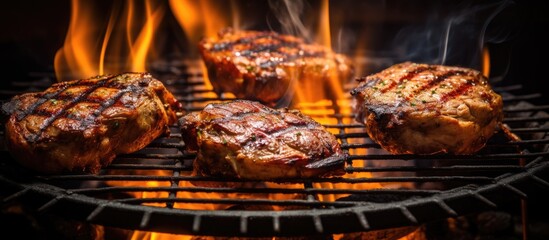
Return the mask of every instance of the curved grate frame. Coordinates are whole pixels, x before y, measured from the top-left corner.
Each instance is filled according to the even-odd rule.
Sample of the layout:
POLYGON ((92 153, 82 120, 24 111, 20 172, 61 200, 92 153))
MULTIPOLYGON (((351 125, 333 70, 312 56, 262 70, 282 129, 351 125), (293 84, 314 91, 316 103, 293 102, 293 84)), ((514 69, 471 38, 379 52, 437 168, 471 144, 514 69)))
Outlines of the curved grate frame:
MULTIPOLYGON (((500 86, 494 89, 504 95, 505 123, 520 140, 512 141, 500 132, 478 154, 467 156, 437 155, 424 156, 387 154, 368 138, 361 125, 355 122, 353 113, 338 112, 339 103, 318 104, 306 109, 313 118, 329 119, 324 125, 341 141, 344 150, 351 154, 341 161, 347 161, 346 175, 340 178, 322 178, 271 183, 192 176, 192 163, 195 155, 185 151, 180 131, 174 125, 170 135, 158 138, 143 150, 119 157, 98 175, 81 174, 44 176, 31 174, 16 164, 5 149, 1 150, 0 173, 4 205, 17 201, 25 202, 39 213, 51 213, 99 225, 136 230, 193 235, 256 237, 277 236, 307 236, 364 232, 408 226, 417 226, 432 221, 498 208, 508 203, 526 199, 534 193, 549 191, 548 113, 549 105, 530 105, 529 100, 540 98, 539 94, 509 94, 520 89, 520 86, 500 86), (196 182, 213 183, 195 186, 196 182)), ((162 80, 184 105, 187 112, 201 110, 207 103, 233 99, 229 96, 217 96, 205 85, 199 63, 189 62, 182 65, 172 63, 156 66, 153 75, 162 80)), ((12 89, 0 91, 3 101, 18 93, 44 89, 50 85, 52 77, 39 75, 34 81, 15 84, 12 89)))

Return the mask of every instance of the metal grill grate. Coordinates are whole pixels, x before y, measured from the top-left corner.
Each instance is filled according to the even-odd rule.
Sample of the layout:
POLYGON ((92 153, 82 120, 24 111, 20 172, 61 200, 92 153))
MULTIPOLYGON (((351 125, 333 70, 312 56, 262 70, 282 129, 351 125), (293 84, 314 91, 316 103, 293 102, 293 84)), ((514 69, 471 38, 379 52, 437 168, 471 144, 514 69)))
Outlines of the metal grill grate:
MULTIPOLYGON (((347 174, 340 178, 323 178, 274 182, 261 182, 191 176, 194 154, 185 151, 178 127, 173 126, 170 136, 158 138, 146 148, 135 153, 120 156, 98 175, 66 175, 38 176, 32 175, 14 163, 5 150, 1 151, 0 180, 3 190, 8 193, 2 202, 25 201, 39 212, 49 212, 101 225, 139 230, 181 234, 223 236, 302 236, 361 232, 407 226, 415 226, 431 221, 496 208, 507 202, 527 198, 532 192, 549 191, 547 136, 549 115, 545 113, 549 107, 532 105, 527 100, 542 97, 538 94, 512 95, 513 91, 520 90, 520 86, 503 86, 495 89, 505 97, 505 122, 521 140, 512 142, 502 132, 495 135, 481 152, 470 156, 432 155, 428 156, 387 154, 368 138, 361 125, 354 122, 352 113, 340 112, 341 104, 349 104, 350 99, 334 102, 328 101, 299 108, 316 119, 329 120, 324 125, 341 141, 344 151, 349 151, 347 174)), ((187 112, 199 111, 209 102, 231 100, 230 96, 217 96, 205 85, 198 62, 190 62, 180 66, 173 64, 161 64, 156 67, 153 75, 164 82, 183 104, 187 112)), ((32 82, 18 83, 11 89, 0 92, 1 97, 5 100, 17 93, 45 89, 54 77, 38 75, 32 82)))

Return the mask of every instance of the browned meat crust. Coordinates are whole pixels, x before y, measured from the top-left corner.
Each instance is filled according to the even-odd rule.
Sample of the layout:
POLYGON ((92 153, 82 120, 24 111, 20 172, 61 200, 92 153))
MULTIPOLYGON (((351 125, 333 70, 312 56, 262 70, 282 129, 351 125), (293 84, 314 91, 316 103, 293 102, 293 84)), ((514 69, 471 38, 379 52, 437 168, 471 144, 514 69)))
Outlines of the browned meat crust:
POLYGON ((194 167, 197 174, 203 175, 224 176, 258 180, 272 180, 290 178, 308 178, 343 174, 344 160, 344 154, 337 139, 322 126, 309 117, 304 115, 297 111, 284 109, 278 110, 272 109, 254 101, 239 100, 229 102, 210 104, 201 111, 188 114, 180 119, 180 124, 187 149, 198 152, 194 167))
POLYGON ((455 154, 472 154, 484 147, 487 141, 500 127, 503 116, 501 96, 492 90, 486 78, 478 71, 466 68, 405 62, 388 68, 378 73, 359 79, 360 83, 351 93, 356 99, 357 120, 366 125, 366 130, 370 137, 388 151, 394 153, 429 154, 445 152, 455 154))
POLYGON ((343 82, 351 78, 354 72, 351 61, 346 57, 320 45, 310 44, 305 43, 303 39, 288 35, 284 35, 269 31, 235 31, 229 29, 220 32, 217 37, 203 39, 198 46, 208 71, 208 76, 215 92, 220 93, 231 92, 238 98, 259 101, 268 106, 273 107, 280 101, 293 96, 293 92, 298 81, 301 88, 318 88, 329 87, 328 79, 337 79, 343 82))
POLYGON ((3 105, 3 110, 10 115, 6 126, 7 147, 18 162, 29 169, 48 174, 78 171, 96 173, 104 166, 109 165, 116 155, 133 152, 144 147, 157 137, 169 130, 168 126, 176 123, 176 111, 180 111, 180 105, 163 84, 147 73, 126 73, 118 75, 107 75, 86 79, 55 83, 43 92, 28 93, 16 96, 9 102, 3 105))

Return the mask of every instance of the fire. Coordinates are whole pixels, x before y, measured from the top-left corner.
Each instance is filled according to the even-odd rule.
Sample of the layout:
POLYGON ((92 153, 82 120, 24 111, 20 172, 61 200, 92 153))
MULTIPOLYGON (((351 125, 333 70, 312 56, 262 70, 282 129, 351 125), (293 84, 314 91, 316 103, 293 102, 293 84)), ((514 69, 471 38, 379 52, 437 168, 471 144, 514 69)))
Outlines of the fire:
POLYGON ((233 1, 222 1, 206 0, 202 1, 190 0, 170 0, 169 3, 171 9, 178 22, 182 28, 189 41, 189 51, 195 52, 191 57, 197 57, 196 52, 196 47, 201 38, 205 36, 215 36, 219 30, 226 27, 231 26, 236 30, 238 30, 240 25, 238 9, 233 1), (228 2, 229 6, 226 5, 228 2))
POLYGON ((488 77, 486 78, 490 77, 490 55, 489 50, 487 45, 486 44, 482 50, 482 72, 483 76, 488 77))
MULTIPOLYGON (((130 0, 114 3, 106 24, 102 24, 99 12, 103 10, 94 5, 94 1, 84 1, 72 0, 71 19, 64 45, 55 55, 55 68, 57 79, 61 81, 89 77, 101 74, 128 71, 147 71, 147 63, 154 60, 155 36, 167 8, 159 1, 147 0, 141 4, 130 0)), ((240 14, 233 1, 227 2, 217 1, 169 0, 169 6, 189 41, 191 56, 197 57, 196 46, 201 37, 215 35, 220 29, 230 26, 237 31, 240 26, 240 14)), ((349 79, 343 79, 335 70, 328 73, 326 87, 318 88, 318 84, 299 79, 297 83, 295 97, 298 101, 294 107, 323 124, 351 124, 353 120, 348 117, 339 120, 333 117, 334 114, 351 115, 352 102, 344 84, 349 79)), ((269 194, 259 197, 252 194, 178 191, 176 198, 185 199, 261 198, 276 199, 293 199, 301 197, 297 194, 269 194)), ((330 49, 332 48, 329 7, 329 0, 323 0, 320 9, 316 41, 330 49)), ((182 188, 191 188, 196 186, 186 180, 174 183, 167 181, 113 181, 108 183, 114 186, 129 186, 168 187, 175 184, 182 188)), ((383 188, 379 183, 314 183, 313 188, 326 189, 347 188, 345 189, 364 189, 383 188)), ((192 239, 192 236, 135 231, 131 239, 192 239)), ((205 210, 227 209, 231 205, 225 204, 176 203, 172 207, 182 209, 205 210)), ((166 192, 130 192, 136 198, 167 198, 170 193, 166 192)), ((303 188, 303 184, 280 184, 266 182, 261 186, 265 188, 303 188)), ((334 201, 349 194, 317 194, 318 201, 334 201)), ((147 172, 143 170, 135 173, 140 175, 171 176, 173 171, 161 171, 147 172)), ((357 172, 344 175, 351 178, 368 178, 373 176, 366 172, 357 172)), ((351 154, 367 154, 365 149, 351 149, 351 154)), ((361 143, 362 139, 348 139, 348 143, 361 143)), ((362 161, 352 163, 357 167, 365 166, 362 161)), ((151 206, 166 207, 157 203, 146 203, 151 206)), ((327 129, 335 134, 339 133, 337 128, 327 129)), ((273 210, 284 210, 273 205, 273 210)), ((203 73, 206 78, 208 74, 204 69, 203 73)), ((206 80, 207 88, 212 89, 206 80)))
MULTIPOLYGON (((239 29, 240 24, 238 10, 233 0, 228 2, 229 6, 226 5, 227 1, 222 1, 206 0, 202 1, 190 0, 170 0, 169 4, 172 11, 188 40, 190 58, 198 58, 197 47, 198 43, 203 37, 216 35, 219 30, 228 26, 232 26, 235 31, 239 29), (228 8, 232 11, 227 11, 228 8)), ((201 66, 205 81, 206 89, 213 89, 208 79, 207 71, 205 65, 201 62, 201 66)), ((212 92, 205 97, 217 97, 212 92)))
POLYGON ((123 2, 114 2, 108 19, 104 25, 105 19, 102 19, 103 10, 96 6, 93 1, 84 1, 72 0, 70 24, 63 47, 57 51, 54 61, 56 76, 59 81, 85 78, 108 73, 116 73, 128 71, 146 71, 146 63, 151 52, 155 32, 164 15, 165 7, 157 2, 149 0, 139 4, 130 0, 123 2))

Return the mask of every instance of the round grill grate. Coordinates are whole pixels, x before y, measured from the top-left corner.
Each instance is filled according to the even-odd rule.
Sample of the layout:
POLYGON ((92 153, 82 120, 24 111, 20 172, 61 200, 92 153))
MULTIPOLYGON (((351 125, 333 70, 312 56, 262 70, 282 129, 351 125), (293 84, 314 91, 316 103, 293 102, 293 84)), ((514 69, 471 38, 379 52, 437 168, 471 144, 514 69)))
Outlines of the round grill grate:
MULTIPOLYGON (((347 162, 347 174, 340 178, 324 178, 275 182, 261 182, 191 176, 194 155, 185 151, 180 131, 173 125, 170 136, 158 138, 143 150, 119 157, 98 175, 59 175, 47 176, 33 175, 14 163, 6 150, 1 151, 0 174, 4 205, 17 201, 25 202, 39 213, 47 212, 99 225, 137 230, 194 235, 263 237, 268 236, 304 236, 354 233, 421 225, 430 221, 498 208, 503 204, 524 199, 533 193, 549 191, 548 156, 548 116, 545 112, 549 107, 532 105, 527 101, 540 95, 514 95, 509 92, 520 90, 520 86, 504 86, 495 89, 505 97, 505 123, 520 140, 512 141, 503 133, 497 133, 480 153, 469 156, 436 155, 428 156, 388 154, 369 139, 361 125, 355 122, 353 113, 340 110, 352 100, 322 102, 300 107, 302 111, 321 121, 341 142, 349 157, 341 160, 347 162), (210 184, 193 184, 198 182, 210 184)), ((204 83, 198 63, 192 62, 178 67, 157 67, 156 77, 162 80, 184 105, 187 112, 201 110, 207 103, 233 99, 228 96, 217 97, 204 83)), ((3 92, 2 99, 6 100, 15 94, 48 87, 51 81, 41 79, 14 87, 3 92)))

